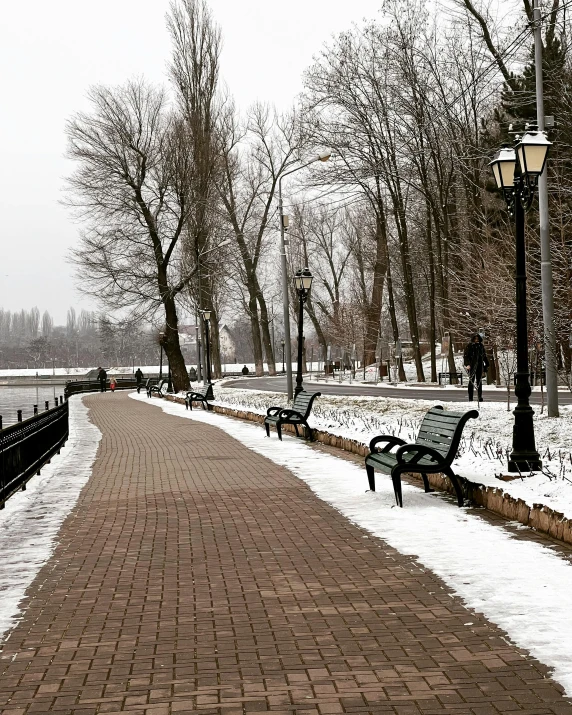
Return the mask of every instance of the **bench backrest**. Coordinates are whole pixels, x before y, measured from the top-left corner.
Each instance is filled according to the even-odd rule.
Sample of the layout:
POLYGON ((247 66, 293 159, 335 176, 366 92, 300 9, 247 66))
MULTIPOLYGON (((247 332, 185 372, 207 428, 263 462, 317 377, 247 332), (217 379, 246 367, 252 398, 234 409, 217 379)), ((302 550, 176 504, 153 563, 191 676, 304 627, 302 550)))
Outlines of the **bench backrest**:
POLYGON ((295 398, 291 408, 303 415, 306 420, 311 410, 314 399, 322 394, 319 392, 313 393, 309 393, 305 391, 301 391, 295 398))
POLYGON ((440 405, 430 409, 426 414, 422 423, 415 443, 430 447, 441 453, 448 464, 452 463, 457 453, 464 426, 469 419, 478 417, 479 413, 476 409, 465 412, 459 412, 445 411, 440 405))

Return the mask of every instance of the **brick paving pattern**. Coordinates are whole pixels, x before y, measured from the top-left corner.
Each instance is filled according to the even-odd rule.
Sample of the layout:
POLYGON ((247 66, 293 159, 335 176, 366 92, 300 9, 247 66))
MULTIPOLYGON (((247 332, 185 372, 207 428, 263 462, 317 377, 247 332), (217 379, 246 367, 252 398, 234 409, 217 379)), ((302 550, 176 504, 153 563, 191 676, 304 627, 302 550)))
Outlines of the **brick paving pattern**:
POLYGON ((171 415, 117 393, 86 397, 92 418, 104 433, 91 479, 61 530, 58 547, 27 593, 24 616, 7 642, 1 659, 0 712, 4 715, 36 713, 168 715, 186 713, 230 715, 259 712, 311 715, 341 713, 389 713, 400 715, 454 713, 485 715, 496 713, 572 714, 572 704, 540 663, 507 642, 501 630, 463 607, 438 578, 378 539, 369 536, 319 499, 288 471, 249 450, 218 429, 171 415))

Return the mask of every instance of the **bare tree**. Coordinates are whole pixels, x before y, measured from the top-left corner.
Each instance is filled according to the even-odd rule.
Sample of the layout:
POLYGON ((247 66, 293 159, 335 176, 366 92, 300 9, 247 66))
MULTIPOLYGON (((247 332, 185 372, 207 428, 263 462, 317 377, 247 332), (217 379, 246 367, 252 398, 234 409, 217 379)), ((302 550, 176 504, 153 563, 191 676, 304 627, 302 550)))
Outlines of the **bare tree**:
POLYGON ((229 111, 221 128, 221 141, 224 147, 222 156, 223 168, 218 187, 227 222, 236 240, 236 276, 244 291, 244 307, 250 321, 256 373, 263 374, 263 347, 270 374, 275 374, 275 359, 270 330, 270 317, 261 275, 268 267, 264 260, 270 236, 271 219, 274 215, 273 208, 279 177, 292 163, 296 157, 299 144, 298 124, 294 114, 279 116, 271 108, 259 104, 251 107, 244 129, 240 128, 233 111, 229 111))
POLYGON ((91 113, 78 113, 67 123, 68 155, 78 166, 68 180, 68 203, 85 225, 80 245, 72 254, 81 278, 81 288, 112 310, 129 309, 137 316, 144 316, 165 324, 164 348, 169 360, 176 390, 188 389, 189 381, 179 343, 177 305, 177 298, 196 272, 196 265, 182 273, 180 241, 188 215, 187 189, 193 169, 184 125, 168 108, 164 92, 148 85, 142 80, 133 80, 118 88, 96 87, 90 91, 91 113))
MULTIPOLYGON (((205 0, 172 0, 167 21, 173 49, 170 73, 188 138, 188 150, 194 171, 187 176, 186 195, 188 210, 185 223, 184 254, 186 265, 197 265, 199 269, 194 282, 188 286, 197 309, 211 309, 211 354, 215 377, 220 376, 221 370, 217 297, 220 293, 218 284, 223 279, 224 271, 207 272, 203 257, 209 251, 209 262, 218 257, 211 250, 216 247, 217 227, 219 220, 216 180, 220 170, 220 155, 217 132, 217 125, 223 103, 218 90, 221 35, 205 0)), ((204 328, 201 320, 204 344, 204 328)))

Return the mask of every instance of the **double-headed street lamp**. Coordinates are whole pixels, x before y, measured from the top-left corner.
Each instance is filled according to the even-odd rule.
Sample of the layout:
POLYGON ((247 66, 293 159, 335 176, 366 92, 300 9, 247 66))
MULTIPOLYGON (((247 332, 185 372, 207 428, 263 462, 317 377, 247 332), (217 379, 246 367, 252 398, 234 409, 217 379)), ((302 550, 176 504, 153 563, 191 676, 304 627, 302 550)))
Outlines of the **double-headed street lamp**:
MULTIPOLYGON (((163 352, 164 348, 165 332, 161 331, 159 334, 160 352, 160 361, 159 380, 163 379, 162 378, 163 366, 163 352)), ((172 386, 172 379, 171 368, 169 359, 167 354, 168 370, 168 381, 167 390, 170 394, 173 391, 172 386)))
POLYGON ((207 383, 211 383, 211 375, 210 352, 210 346, 209 327, 211 315, 211 310, 202 310, 202 315, 204 320, 205 330, 205 341, 206 363, 206 379, 207 383))
POLYGON ((284 215, 282 196, 282 182, 283 178, 304 168, 315 162, 320 161, 325 162, 331 157, 331 151, 327 150, 300 166, 284 173, 280 177, 278 183, 278 191, 280 220, 281 242, 280 246, 282 277, 283 305, 284 327, 284 337, 286 357, 287 393, 288 400, 292 400, 293 394, 290 326, 289 319, 289 297, 288 274, 287 269, 285 232, 288 228, 289 222, 289 216, 284 215))
POLYGON ((165 336, 165 334, 162 330, 159 334, 160 354, 159 378, 160 381, 162 379, 163 357, 163 343, 165 336))
POLYGON ((206 394, 206 399, 214 399, 212 388, 211 379, 210 343, 209 328, 211 314, 211 310, 202 310, 202 315, 204 320, 205 330, 205 347, 206 369, 206 384, 209 386, 206 394))
POLYGON ((302 365, 303 355, 303 344, 304 340, 303 329, 304 306, 311 288, 313 277, 309 269, 306 267, 297 271, 294 278, 295 285, 299 299, 298 341, 297 369, 296 386, 294 396, 298 395, 303 389, 302 365))
POLYGON ((503 145, 498 151, 490 164, 498 188, 502 190, 510 214, 515 216, 516 258, 516 319, 517 341, 517 365, 515 393, 519 401, 514 411, 515 420, 513 428, 513 447, 508 464, 508 472, 521 472, 541 468, 541 459, 535 445, 533 417, 534 413, 529 403, 531 391, 529 379, 528 353, 525 226, 525 211, 530 208, 539 177, 544 170, 550 145, 544 133, 531 127, 527 129, 523 136, 517 137, 515 146, 503 145))

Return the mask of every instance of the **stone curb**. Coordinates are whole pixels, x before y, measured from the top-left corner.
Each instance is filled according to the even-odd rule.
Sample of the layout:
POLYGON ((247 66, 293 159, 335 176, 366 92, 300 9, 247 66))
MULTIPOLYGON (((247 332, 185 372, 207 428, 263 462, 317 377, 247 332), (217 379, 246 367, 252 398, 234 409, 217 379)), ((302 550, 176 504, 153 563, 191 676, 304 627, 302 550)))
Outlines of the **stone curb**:
MULTIPOLYGON (((566 518, 564 514, 540 503, 530 506, 521 499, 513 497, 501 488, 488 486, 461 478, 464 496, 467 500, 492 512, 546 534, 553 538, 568 544, 572 544, 572 519, 566 518)), ((314 430, 315 441, 365 457, 369 452, 368 446, 356 440, 337 436, 325 431, 314 430)), ((263 415, 247 410, 240 410, 211 404, 213 412, 261 424, 265 421, 263 415)), ((455 495, 449 480, 442 475, 428 475, 430 485, 435 489, 455 495)), ((165 399, 184 404, 184 399, 169 395, 165 399)), ((294 426, 284 425, 282 430, 295 434, 294 426)), ((419 475, 411 474, 416 480, 422 481, 419 475)))

